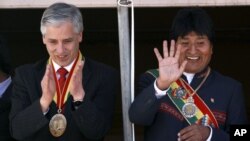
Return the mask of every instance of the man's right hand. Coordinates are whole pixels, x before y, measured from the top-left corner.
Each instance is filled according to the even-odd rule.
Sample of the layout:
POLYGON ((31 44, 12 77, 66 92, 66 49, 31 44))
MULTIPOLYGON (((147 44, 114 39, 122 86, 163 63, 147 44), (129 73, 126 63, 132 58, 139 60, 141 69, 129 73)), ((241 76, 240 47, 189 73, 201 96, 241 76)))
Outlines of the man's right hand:
POLYGON ((165 39, 163 42, 163 55, 162 57, 157 48, 154 48, 154 51, 156 56, 158 60, 159 72, 159 76, 156 81, 157 87, 162 90, 166 90, 170 85, 170 84, 178 79, 182 74, 184 70, 187 63, 187 61, 184 61, 180 66, 179 62, 180 50, 180 46, 177 46, 175 50, 175 41, 173 40, 171 40, 170 51, 168 51, 168 47, 167 42, 165 39))
POLYGON ((49 106, 51 103, 55 94, 56 90, 56 86, 55 82, 54 77, 52 66, 53 65, 48 64, 46 68, 46 71, 44 76, 41 82, 42 91, 42 95, 40 99, 40 101, 41 107, 43 112, 46 112, 48 110, 49 106))

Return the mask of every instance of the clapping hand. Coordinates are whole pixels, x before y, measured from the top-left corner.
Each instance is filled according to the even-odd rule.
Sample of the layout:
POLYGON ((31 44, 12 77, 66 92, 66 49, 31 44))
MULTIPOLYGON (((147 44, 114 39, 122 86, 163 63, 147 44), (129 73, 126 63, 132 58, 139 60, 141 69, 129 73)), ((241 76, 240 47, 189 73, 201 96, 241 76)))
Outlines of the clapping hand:
POLYGON ((41 82, 42 92, 42 98, 41 96, 40 101, 41 107, 43 112, 46 112, 48 110, 49 106, 53 100, 54 94, 55 96, 56 89, 56 85, 53 73, 53 69, 51 64, 48 64, 46 68, 46 71, 41 82))
POLYGON ((70 89, 69 88, 70 93, 72 96, 74 101, 83 100, 84 96, 85 96, 85 92, 82 84, 82 72, 84 65, 84 61, 81 61, 77 64, 76 64, 74 73, 73 74, 71 80, 72 78, 71 82, 70 89))

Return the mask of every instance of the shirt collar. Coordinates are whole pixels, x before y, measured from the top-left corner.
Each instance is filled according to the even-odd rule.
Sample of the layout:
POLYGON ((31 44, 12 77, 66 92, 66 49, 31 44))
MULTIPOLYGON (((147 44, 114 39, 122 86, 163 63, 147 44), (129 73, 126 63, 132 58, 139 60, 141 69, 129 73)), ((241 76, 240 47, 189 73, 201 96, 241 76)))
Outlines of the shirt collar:
POLYGON ((189 84, 191 83, 193 79, 195 74, 193 73, 182 72, 184 73, 182 74, 186 76, 184 77, 186 77, 189 84))
POLYGON ((7 79, 0 83, 0 96, 1 98, 3 94, 10 84, 11 82, 12 81, 10 76, 9 75, 8 79, 7 79))
MULTIPOLYGON (((63 67, 64 68, 69 72, 71 71, 69 70, 71 70, 76 59, 73 60, 75 61, 73 61, 67 66, 63 67)), ((56 73, 58 69, 61 68, 61 66, 56 63, 56 62, 52 60, 53 65, 56 73)))
POLYGON ((199 78, 203 78, 206 74, 209 67, 206 67, 206 68, 201 71, 202 72, 196 73, 191 73, 183 72, 183 75, 186 77, 189 84, 191 83, 194 77, 199 78))

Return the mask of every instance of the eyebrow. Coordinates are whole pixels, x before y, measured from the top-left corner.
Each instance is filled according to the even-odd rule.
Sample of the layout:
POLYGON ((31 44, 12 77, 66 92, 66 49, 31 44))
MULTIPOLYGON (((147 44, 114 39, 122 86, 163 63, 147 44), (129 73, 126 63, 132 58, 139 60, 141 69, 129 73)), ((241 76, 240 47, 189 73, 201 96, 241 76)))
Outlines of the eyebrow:
MULTIPOLYGON (((74 38, 71 37, 63 39, 63 41, 68 40, 74 40, 72 39, 74 38)), ((58 39, 51 38, 48 38, 48 40, 53 41, 58 39)))
MULTIPOLYGON (((206 39, 206 35, 198 35, 198 39, 206 39)), ((181 39, 188 40, 188 37, 187 36, 183 36, 182 38, 181 36, 181 39)))

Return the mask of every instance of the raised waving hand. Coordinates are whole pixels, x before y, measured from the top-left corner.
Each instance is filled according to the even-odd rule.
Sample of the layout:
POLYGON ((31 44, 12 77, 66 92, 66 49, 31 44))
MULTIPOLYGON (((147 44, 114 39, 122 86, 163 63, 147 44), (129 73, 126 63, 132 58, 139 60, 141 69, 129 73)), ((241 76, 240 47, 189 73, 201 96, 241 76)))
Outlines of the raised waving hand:
POLYGON ((170 84, 178 79, 182 74, 184 70, 187 63, 187 61, 181 62, 181 64, 179 64, 180 48, 180 46, 175 46, 175 41, 173 40, 171 40, 170 50, 168 52, 168 44, 166 40, 164 40, 163 43, 163 56, 160 54, 157 48, 154 48, 154 51, 156 56, 158 60, 159 76, 157 79, 157 85, 159 89, 164 90, 168 88, 170 84))

